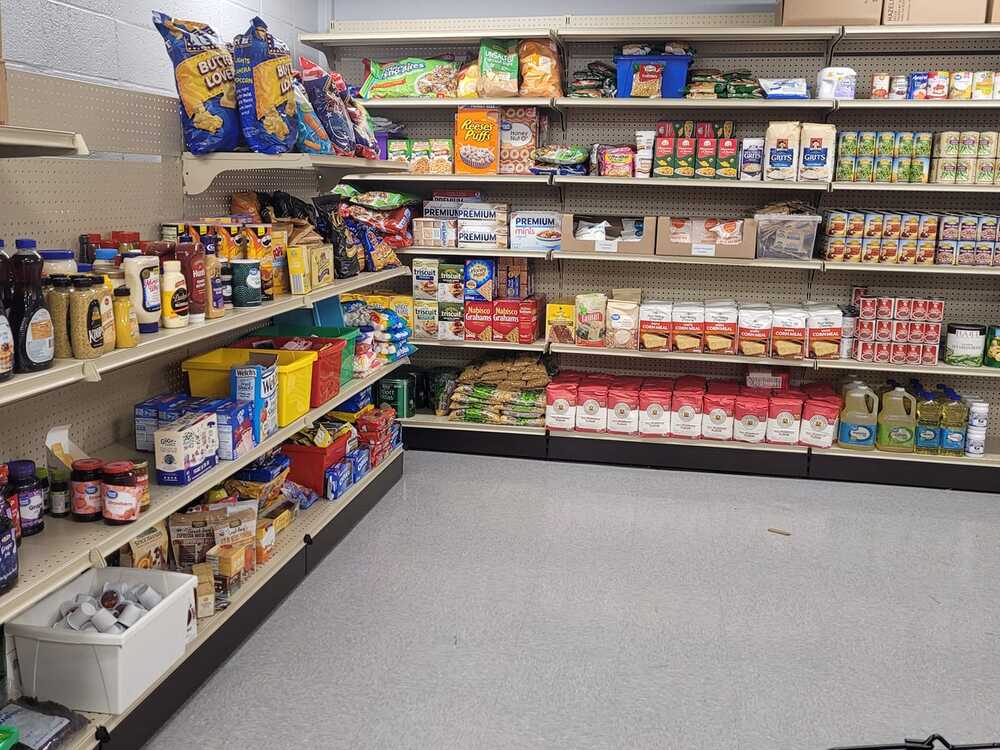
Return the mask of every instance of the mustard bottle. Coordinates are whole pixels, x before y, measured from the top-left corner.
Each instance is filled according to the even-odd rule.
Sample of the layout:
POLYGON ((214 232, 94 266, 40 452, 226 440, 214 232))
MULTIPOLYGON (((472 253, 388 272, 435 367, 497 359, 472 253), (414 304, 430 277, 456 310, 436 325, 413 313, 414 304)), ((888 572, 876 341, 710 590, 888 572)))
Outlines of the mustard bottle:
POLYGON ((116 338, 116 348, 122 349, 136 347, 139 341, 139 331, 137 315, 131 303, 131 293, 128 286, 122 286, 115 289, 113 302, 116 338))

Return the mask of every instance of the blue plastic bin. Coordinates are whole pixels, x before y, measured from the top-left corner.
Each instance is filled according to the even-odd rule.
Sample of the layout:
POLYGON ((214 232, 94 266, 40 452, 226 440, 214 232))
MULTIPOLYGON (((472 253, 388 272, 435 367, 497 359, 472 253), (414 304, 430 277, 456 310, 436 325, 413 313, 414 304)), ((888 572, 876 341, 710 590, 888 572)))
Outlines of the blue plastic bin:
POLYGON ((660 55, 626 56, 614 56, 617 70, 617 98, 627 98, 631 97, 633 74, 632 66, 636 63, 657 63, 664 65, 661 89, 661 97, 666 98, 683 98, 687 79, 688 69, 693 59, 692 55, 660 55))

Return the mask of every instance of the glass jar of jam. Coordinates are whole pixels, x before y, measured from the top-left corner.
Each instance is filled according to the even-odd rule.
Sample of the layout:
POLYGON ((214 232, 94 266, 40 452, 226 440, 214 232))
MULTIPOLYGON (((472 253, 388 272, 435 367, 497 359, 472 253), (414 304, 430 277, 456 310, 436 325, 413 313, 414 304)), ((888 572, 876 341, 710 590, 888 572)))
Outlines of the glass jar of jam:
POLYGON ((89 458, 76 460, 72 463, 71 486, 72 517, 74 521, 89 522, 100 520, 102 516, 102 478, 103 460, 89 458))
POLYGON ((111 525, 122 525, 134 522, 139 517, 140 495, 133 463, 129 461, 118 461, 104 464, 102 480, 103 487, 102 496, 102 511, 105 522, 111 525))

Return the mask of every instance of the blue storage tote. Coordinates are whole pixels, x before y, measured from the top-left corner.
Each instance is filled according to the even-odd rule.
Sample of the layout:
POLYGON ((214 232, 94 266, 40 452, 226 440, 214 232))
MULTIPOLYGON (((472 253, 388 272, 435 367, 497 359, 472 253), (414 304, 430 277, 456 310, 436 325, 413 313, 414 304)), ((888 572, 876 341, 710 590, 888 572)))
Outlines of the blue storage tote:
POLYGON ((617 98, 631 98, 633 75, 633 64, 638 63, 643 64, 650 63, 663 64, 663 72, 661 86, 661 98, 683 98, 687 80, 688 69, 693 59, 692 55, 622 55, 613 57, 617 70, 617 98))

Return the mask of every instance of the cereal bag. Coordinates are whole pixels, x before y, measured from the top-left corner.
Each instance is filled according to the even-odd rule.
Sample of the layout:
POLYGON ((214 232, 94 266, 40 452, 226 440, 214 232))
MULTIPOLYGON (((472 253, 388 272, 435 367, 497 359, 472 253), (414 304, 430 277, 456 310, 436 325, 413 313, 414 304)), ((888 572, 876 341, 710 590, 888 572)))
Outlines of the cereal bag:
POLYGON ((218 151, 232 151, 239 145, 240 126, 234 82, 234 66, 232 56, 212 29, 207 24, 173 18, 155 11, 152 15, 153 22, 163 38, 174 69, 176 85, 179 97, 179 110, 186 147, 192 154, 203 154, 218 151))
POLYGON ((297 79, 294 84, 297 112, 298 133, 296 142, 297 150, 303 153, 322 154, 333 154, 333 145, 322 124, 319 120, 302 84, 297 79))
POLYGON ((262 19, 255 16, 246 34, 238 35, 233 42, 236 71, 236 92, 244 138, 253 151, 260 153, 277 154, 288 152, 294 147, 298 135, 293 69, 290 53, 285 43, 271 35, 262 19))
POLYGON ((307 58, 300 57, 303 85, 319 119, 331 140, 334 154, 341 156, 354 156, 357 146, 354 127, 345 103, 339 94, 336 80, 318 65, 307 58))
POLYGON ((477 87, 479 97, 514 97, 518 95, 518 81, 519 63, 516 40, 484 39, 481 43, 479 53, 479 69, 480 75, 477 87))

